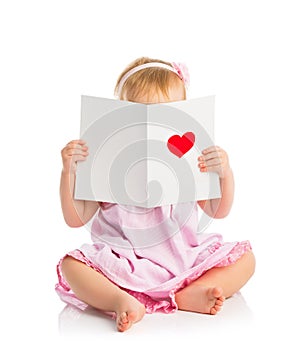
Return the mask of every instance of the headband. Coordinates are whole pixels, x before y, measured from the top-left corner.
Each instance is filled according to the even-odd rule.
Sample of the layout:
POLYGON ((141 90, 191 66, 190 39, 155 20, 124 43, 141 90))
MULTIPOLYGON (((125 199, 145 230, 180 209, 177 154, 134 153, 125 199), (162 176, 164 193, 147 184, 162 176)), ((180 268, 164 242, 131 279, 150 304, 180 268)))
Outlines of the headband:
POLYGON ((135 67, 128 71, 121 79, 118 86, 117 91, 118 97, 120 94, 124 84, 129 77, 135 73, 143 69, 156 67, 166 69, 173 72, 174 73, 183 81, 186 87, 186 89, 189 83, 189 75, 188 70, 185 64, 181 63, 176 63, 172 62, 172 66, 158 62, 151 62, 149 63, 143 64, 135 67))

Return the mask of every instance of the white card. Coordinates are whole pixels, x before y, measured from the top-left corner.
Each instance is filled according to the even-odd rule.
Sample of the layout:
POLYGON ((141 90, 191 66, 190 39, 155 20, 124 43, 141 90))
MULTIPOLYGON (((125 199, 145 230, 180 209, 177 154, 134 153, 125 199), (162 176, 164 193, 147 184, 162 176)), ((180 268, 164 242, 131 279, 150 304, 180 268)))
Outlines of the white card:
POLYGON ((219 198, 221 194, 218 174, 213 172, 201 173, 198 166, 198 158, 202 150, 213 145, 214 111, 214 96, 211 96, 176 102, 155 104, 145 104, 88 96, 82 96, 80 138, 85 141, 89 149, 89 155, 85 161, 78 162, 75 187, 75 199, 80 199, 124 204, 148 208, 170 204, 214 198, 219 198))

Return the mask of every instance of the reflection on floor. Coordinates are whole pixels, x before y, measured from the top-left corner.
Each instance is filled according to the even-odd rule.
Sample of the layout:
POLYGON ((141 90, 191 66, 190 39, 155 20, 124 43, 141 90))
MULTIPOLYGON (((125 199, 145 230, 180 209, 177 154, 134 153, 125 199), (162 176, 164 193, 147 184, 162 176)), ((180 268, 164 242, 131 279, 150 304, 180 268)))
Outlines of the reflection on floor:
MULTIPOLYGON (((220 313, 215 316, 192 313, 188 312, 178 311, 172 314, 166 314, 158 313, 146 315, 141 322, 134 325, 127 333, 143 334, 151 332, 153 335, 160 334, 189 333, 202 332, 218 332, 225 328, 230 328, 230 330, 241 327, 243 330, 247 326, 251 327, 253 323, 254 318, 252 313, 241 293, 237 293, 232 297, 227 299, 220 313)), ((89 308, 83 311, 71 306, 65 306, 59 315, 59 331, 60 335, 73 335, 84 334, 96 336, 113 334, 116 331, 115 322, 110 316, 99 312, 93 308, 89 308)))

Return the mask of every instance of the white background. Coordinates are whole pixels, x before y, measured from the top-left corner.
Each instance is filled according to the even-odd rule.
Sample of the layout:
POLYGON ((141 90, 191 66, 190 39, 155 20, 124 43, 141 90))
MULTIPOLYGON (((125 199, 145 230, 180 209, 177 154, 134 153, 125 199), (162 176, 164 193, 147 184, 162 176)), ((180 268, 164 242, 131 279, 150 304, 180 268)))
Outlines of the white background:
POLYGON ((141 345, 165 341, 167 347, 178 344, 182 346, 231 349, 273 345, 285 349, 294 347, 291 335, 293 308, 293 173, 292 138, 294 62, 293 39, 294 25, 291 1, 130 1, 11 1, 1 1, 0 10, 1 60, 0 72, 1 96, 1 232, 1 320, 1 340, 8 339, 5 348, 52 348, 101 346, 102 340, 108 340, 107 346, 141 345), (236 180, 236 195, 233 209, 226 219, 213 222, 207 230, 221 232, 226 240, 250 239, 257 259, 257 269, 254 277, 241 292, 254 319, 244 325, 237 322, 241 315, 238 305, 228 312, 236 299, 231 299, 216 318, 182 313, 171 316, 150 315, 128 332, 123 334, 116 333, 110 321, 102 318, 96 333, 91 326, 99 316, 91 318, 88 325, 92 330, 91 336, 84 334, 78 326, 73 334, 66 337, 58 329, 58 318, 64 306, 54 292, 56 262, 63 254, 90 239, 87 230, 71 229, 64 224, 60 207, 58 190, 61 167, 60 149, 69 141, 79 137, 80 95, 85 94, 112 98, 116 78, 129 62, 143 55, 173 61, 183 61, 190 67, 191 85, 188 98, 216 94, 216 142, 228 152, 236 180))

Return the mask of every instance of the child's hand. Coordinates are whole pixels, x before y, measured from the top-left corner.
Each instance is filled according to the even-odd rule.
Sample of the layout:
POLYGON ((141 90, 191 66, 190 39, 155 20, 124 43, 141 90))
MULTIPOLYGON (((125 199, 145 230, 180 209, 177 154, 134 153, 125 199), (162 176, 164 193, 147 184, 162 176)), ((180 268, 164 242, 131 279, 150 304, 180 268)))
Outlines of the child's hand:
POLYGON ((88 148, 85 144, 85 141, 79 140, 75 140, 70 142, 63 148, 61 152, 63 164, 63 172, 68 173, 75 173, 76 171, 77 163, 75 162, 85 160, 88 155, 88 151, 87 153, 88 148))
POLYGON ((210 171, 218 173, 220 178, 225 178, 226 174, 230 169, 230 167, 227 153, 222 149, 218 146, 212 146, 205 149, 202 151, 202 155, 198 158, 199 163, 198 164, 199 167, 201 172, 206 172, 210 171))

